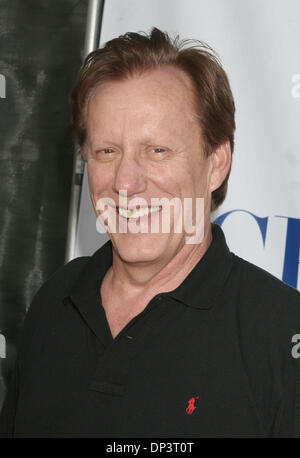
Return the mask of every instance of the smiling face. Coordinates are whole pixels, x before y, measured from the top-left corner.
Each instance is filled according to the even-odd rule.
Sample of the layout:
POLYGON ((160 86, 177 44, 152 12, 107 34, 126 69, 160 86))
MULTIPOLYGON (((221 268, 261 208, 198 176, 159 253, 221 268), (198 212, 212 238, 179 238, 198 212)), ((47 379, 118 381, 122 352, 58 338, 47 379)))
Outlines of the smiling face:
MULTIPOLYGON (((87 139, 84 149, 87 161, 90 193, 95 210, 99 198, 111 198, 119 207, 119 197, 126 192, 129 206, 132 198, 143 198, 150 208, 152 198, 179 198, 182 203, 186 197, 195 201, 196 197, 204 197, 206 227, 210 216, 211 191, 215 189, 212 177, 212 165, 211 156, 205 157, 203 152, 201 131, 199 121, 195 115, 191 82, 183 72, 172 67, 164 67, 126 80, 105 83, 96 89, 89 102, 86 119, 87 139)), ((110 237, 116 252, 123 261, 131 263, 167 263, 185 246, 185 233, 174 232, 174 214, 171 212, 170 233, 161 232, 162 212, 156 212, 157 208, 152 208, 153 214, 140 217, 136 224, 150 223, 155 218, 159 221, 160 233, 131 233, 111 233, 110 237)), ((136 216, 120 209, 120 220, 123 226, 128 224, 127 216, 136 216)), ((147 213, 145 207, 142 212, 147 213)))

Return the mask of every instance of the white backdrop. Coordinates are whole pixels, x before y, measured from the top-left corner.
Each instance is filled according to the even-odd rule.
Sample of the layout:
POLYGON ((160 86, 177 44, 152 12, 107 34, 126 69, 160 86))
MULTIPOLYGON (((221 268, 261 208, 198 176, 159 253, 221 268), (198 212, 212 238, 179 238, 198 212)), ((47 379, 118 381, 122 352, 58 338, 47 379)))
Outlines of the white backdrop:
MULTIPOLYGON (((205 41, 217 51, 230 80, 237 108, 236 148, 234 153, 228 195, 224 204, 212 218, 222 224, 228 244, 233 252, 264 268, 293 286, 300 288, 299 259, 300 233, 300 0, 141 0, 106 0, 105 4, 100 45, 108 40, 129 31, 149 31, 153 25, 172 34, 179 33, 182 38, 195 38, 205 41)), ((81 202, 76 250, 76 256, 91 254, 108 238, 97 233, 93 211, 89 199, 87 179, 85 175, 81 202)))

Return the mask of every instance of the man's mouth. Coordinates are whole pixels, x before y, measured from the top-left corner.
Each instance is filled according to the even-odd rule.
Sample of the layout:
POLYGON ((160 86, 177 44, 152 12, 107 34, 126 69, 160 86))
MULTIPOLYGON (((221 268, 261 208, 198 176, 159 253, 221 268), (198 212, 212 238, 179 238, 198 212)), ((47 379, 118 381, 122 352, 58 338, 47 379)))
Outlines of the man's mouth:
POLYGON ((117 207, 117 211, 120 215, 121 216, 127 219, 137 219, 141 217, 146 216, 150 214, 155 213, 160 211, 162 207, 160 206, 155 206, 151 207, 143 207, 138 209, 136 208, 132 209, 132 210, 119 207, 117 207))

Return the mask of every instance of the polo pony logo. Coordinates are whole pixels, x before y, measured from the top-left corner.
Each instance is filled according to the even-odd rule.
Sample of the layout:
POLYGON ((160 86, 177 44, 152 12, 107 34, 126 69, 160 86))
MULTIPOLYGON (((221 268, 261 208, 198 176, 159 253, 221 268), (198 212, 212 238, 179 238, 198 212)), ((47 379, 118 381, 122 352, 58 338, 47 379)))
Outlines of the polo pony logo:
POLYGON ((198 400, 199 396, 195 396, 197 397, 191 397, 193 398, 189 399, 187 408, 186 409, 186 413, 189 415, 191 415, 194 411, 196 408, 195 403, 197 398, 198 400))

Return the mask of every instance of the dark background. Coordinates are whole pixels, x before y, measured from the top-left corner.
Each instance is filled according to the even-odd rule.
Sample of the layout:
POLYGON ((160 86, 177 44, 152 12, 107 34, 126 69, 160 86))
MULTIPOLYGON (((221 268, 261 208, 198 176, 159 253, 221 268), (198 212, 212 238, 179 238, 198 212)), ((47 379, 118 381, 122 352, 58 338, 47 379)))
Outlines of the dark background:
POLYGON ((73 147, 70 124, 70 93, 82 61, 88 0, 0 0, 0 73, 6 78, 6 98, 0 98, 0 332, 6 338, 6 358, 0 359, 0 409, 15 358, 17 340, 24 317, 34 295, 39 288, 64 261, 73 158, 73 147))

